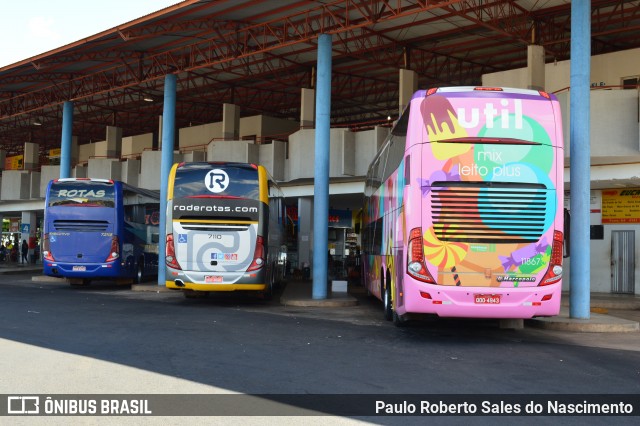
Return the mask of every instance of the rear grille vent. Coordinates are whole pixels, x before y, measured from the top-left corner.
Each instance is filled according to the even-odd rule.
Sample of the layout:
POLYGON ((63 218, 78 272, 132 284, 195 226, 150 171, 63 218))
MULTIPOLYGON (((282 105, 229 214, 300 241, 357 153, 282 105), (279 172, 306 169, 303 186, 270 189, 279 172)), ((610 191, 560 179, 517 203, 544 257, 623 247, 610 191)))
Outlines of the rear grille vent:
POLYGON ((430 189, 434 229, 439 240, 446 241, 481 243, 526 243, 538 241, 544 231, 544 227, 550 191, 540 184, 525 184, 462 182, 435 182, 430 189))
POLYGON ((179 222, 183 229, 192 231, 215 232, 243 231, 249 230, 249 225, 235 224, 222 224, 218 223, 214 224, 197 224, 190 222, 179 222))
POLYGON ((91 232, 102 232, 107 230, 109 224, 107 221, 77 220, 54 220, 53 224, 56 231, 68 231, 91 232))

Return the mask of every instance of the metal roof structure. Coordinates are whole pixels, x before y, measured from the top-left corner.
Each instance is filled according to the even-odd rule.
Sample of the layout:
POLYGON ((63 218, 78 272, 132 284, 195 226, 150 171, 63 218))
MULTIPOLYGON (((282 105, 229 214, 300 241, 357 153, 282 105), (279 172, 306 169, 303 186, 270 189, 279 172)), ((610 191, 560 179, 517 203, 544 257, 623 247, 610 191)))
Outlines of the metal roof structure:
MULTIPOLYGON (((301 89, 314 87, 317 35, 332 34, 332 126, 369 126, 397 115, 399 91, 398 70, 404 68, 416 71, 420 87, 480 84, 482 74, 527 66, 527 44, 544 45, 547 62, 569 60, 571 3, 567 0, 297 0, 188 0, 59 48, 0 68, 0 147, 9 155, 21 153, 23 142, 39 142, 42 152, 60 145, 63 101, 74 100, 73 134, 83 143, 104 140, 106 124, 121 127, 125 136, 157 131, 162 108, 164 76, 173 72, 178 78, 176 124, 179 128, 222 120, 222 103, 239 105, 242 116, 264 114, 299 121, 301 89)), ((592 55, 640 47, 640 0, 592 0, 592 55)))

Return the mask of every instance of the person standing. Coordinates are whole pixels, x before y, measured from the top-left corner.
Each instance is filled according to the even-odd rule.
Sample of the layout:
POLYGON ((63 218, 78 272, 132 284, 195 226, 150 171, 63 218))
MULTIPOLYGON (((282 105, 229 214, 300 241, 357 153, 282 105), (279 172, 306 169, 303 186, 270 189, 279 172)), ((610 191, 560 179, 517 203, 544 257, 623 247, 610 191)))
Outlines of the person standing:
POLYGON ((25 240, 27 239, 23 239, 22 245, 21 248, 21 255, 22 253, 21 261, 23 264, 27 264, 28 262, 28 250, 29 250, 27 241, 25 240))

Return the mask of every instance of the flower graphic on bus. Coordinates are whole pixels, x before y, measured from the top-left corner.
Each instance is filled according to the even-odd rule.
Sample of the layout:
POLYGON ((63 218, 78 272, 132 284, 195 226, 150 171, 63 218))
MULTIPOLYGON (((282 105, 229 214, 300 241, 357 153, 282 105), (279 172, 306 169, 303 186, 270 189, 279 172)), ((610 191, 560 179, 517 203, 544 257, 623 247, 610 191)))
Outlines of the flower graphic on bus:
POLYGON ((462 261, 466 256, 469 250, 469 244, 462 243, 458 242, 442 241, 436 236, 434 228, 430 227, 423 235, 423 245, 425 258, 431 263, 437 265, 440 270, 449 270, 455 265, 462 261))

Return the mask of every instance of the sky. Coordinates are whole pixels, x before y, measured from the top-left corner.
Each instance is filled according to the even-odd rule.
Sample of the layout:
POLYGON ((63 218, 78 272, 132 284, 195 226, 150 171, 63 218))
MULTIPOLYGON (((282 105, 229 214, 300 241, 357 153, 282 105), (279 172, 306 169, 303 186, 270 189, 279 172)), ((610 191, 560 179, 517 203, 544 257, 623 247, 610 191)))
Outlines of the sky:
POLYGON ((157 11, 180 2, 179 0, 3 0, 0 15, 0 68, 74 42, 157 11))

